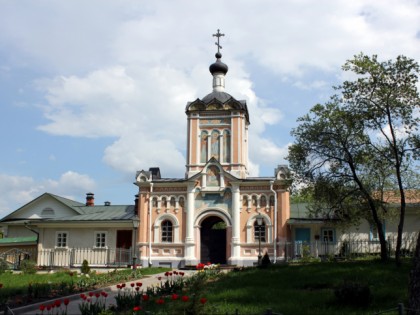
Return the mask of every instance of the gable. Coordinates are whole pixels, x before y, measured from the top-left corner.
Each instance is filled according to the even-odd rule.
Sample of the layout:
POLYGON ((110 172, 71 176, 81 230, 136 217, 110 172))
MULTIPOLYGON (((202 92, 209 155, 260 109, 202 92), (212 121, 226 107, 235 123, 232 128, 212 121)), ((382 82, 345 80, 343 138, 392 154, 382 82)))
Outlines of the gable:
MULTIPOLYGON (((27 219, 36 219, 57 218, 79 214, 71 205, 72 201, 67 198, 65 203, 60 199, 65 199, 61 197, 56 198, 56 196, 46 193, 28 203, 10 214, 2 219, 2 221, 18 220, 27 219)), ((76 205, 81 205, 83 204, 76 202, 72 202, 76 205)))

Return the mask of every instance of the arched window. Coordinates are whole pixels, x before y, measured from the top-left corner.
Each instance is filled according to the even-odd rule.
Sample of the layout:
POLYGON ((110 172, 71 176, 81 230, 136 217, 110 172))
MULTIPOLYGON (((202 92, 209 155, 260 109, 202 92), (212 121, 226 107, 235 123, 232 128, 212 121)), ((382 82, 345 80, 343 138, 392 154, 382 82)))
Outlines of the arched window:
POLYGON ((166 209, 167 207, 167 201, 166 197, 162 197, 161 202, 161 206, 166 209))
POLYGON ((257 197, 256 196, 252 196, 252 200, 251 198, 252 202, 252 206, 254 207, 257 207, 257 197))
POLYGON ((201 133, 200 152, 200 162, 202 163, 206 163, 208 159, 208 134, 206 131, 202 131, 201 133))
POLYGON ((54 217, 55 215, 55 213, 53 209, 51 208, 47 208, 43 209, 41 213, 41 217, 46 218, 54 217))
POLYGON ((168 220, 164 220, 161 225, 161 241, 167 243, 172 243, 173 241, 173 226, 172 222, 168 220))
POLYGON ((211 156, 218 160, 220 160, 220 146, 219 135, 220 135, 218 131, 214 130, 211 135, 211 156))
POLYGON ((170 201, 170 205, 171 207, 175 207, 176 203, 175 198, 173 197, 171 197, 170 201))
POLYGON ((223 141, 224 139, 223 151, 224 155, 223 160, 224 162, 229 163, 231 162, 231 139, 230 132, 226 130, 223 133, 223 141))
POLYGON ((267 201, 265 196, 263 196, 265 195, 261 196, 260 201, 260 206, 262 207, 266 207, 267 205, 267 201))
POLYGON ((254 238, 255 242, 258 242, 260 237, 261 237, 261 242, 266 242, 266 226, 264 221, 263 221, 261 226, 259 225, 258 224, 257 220, 255 220, 254 225, 254 238))
POLYGON ((185 203, 184 199, 185 198, 181 197, 179 199, 179 205, 181 209, 184 209, 185 203))
POLYGON ((248 197, 247 196, 243 196, 243 207, 248 207, 248 197))
POLYGON ((153 198, 152 201, 152 207, 156 208, 158 204, 157 202, 157 198, 153 198))

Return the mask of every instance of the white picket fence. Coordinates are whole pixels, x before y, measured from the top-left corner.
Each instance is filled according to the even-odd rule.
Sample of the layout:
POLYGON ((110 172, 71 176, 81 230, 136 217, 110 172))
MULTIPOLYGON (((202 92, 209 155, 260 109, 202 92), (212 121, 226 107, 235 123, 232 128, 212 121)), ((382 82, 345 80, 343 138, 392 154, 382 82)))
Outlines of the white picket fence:
POLYGON ((66 249, 43 249, 38 251, 37 260, 37 265, 40 267, 77 267, 81 266, 84 260, 88 260, 89 266, 98 267, 125 267, 133 263, 133 255, 131 249, 117 248, 68 248, 66 249))
MULTIPOLYGON (((284 255, 286 259, 300 259, 306 257, 312 257, 316 258, 323 257, 334 257, 349 258, 357 256, 372 255, 380 255, 381 250, 379 241, 357 240, 342 240, 344 241, 330 242, 325 242, 321 241, 309 242, 296 241, 292 242, 281 242, 279 247, 284 251, 284 255)), ((402 239, 401 253, 403 257, 412 257, 414 253, 416 244, 416 237, 406 238, 402 239)), ((389 238, 387 241, 388 252, 390 257, 394 258, 397 240, 396 238, 389 238)))

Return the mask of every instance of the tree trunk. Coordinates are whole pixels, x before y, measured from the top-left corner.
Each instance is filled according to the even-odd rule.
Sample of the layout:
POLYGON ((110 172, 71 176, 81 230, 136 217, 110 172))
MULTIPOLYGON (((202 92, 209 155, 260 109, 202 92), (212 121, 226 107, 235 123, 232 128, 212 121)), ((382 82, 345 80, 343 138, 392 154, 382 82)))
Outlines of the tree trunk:
POLYGON ((416 249, 413 261, 413 267, 410 273, 409 294, 408 315, 416 315, 420 314, 420 231, 418 235, 416 249))

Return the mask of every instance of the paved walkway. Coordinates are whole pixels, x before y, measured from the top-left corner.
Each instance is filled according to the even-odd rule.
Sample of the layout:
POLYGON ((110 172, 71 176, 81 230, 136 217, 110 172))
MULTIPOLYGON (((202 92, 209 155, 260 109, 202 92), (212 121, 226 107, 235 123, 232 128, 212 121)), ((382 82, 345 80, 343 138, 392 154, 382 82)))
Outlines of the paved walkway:
MULTIPOLYGON (((54 303, 58 298, 51 300, 29 305, 22 307, 11 309, 15 315, 32 314, 39 314, 41 313, 39 309, 40 305, 42 304, 46 305, 54 303)), ((161 281, 157 277, 164 277, 164 273, 159 274, 152 275, 150 276, 146 276, 142 278, 127 282, 125 282, 127 287, 131 289, 130 283, 141 282, 143 291, 148 287, 156 285, 161 281)), ((59 298, 62 303, 65 298, 68 298, 70 301, 67 308, 67 315, 75 315, 80 314, 79 305, 81 301, 80 293, 73 295, 59 298)), ((117 295, 118 291, 117 285, 110 286, 93 291, 84 292, 84 294, 88 295, 88 292, 100 292, 104 291, 108 293, 108 297, 106 299, 106 303, 107 307, 110 305, 116 305, 115 296, 117 295)), ((187 271, 183 270, 185 277, 191 275, 195 271, 187 271)), ((46 311, 43 312, 46 314, 46 311)))

